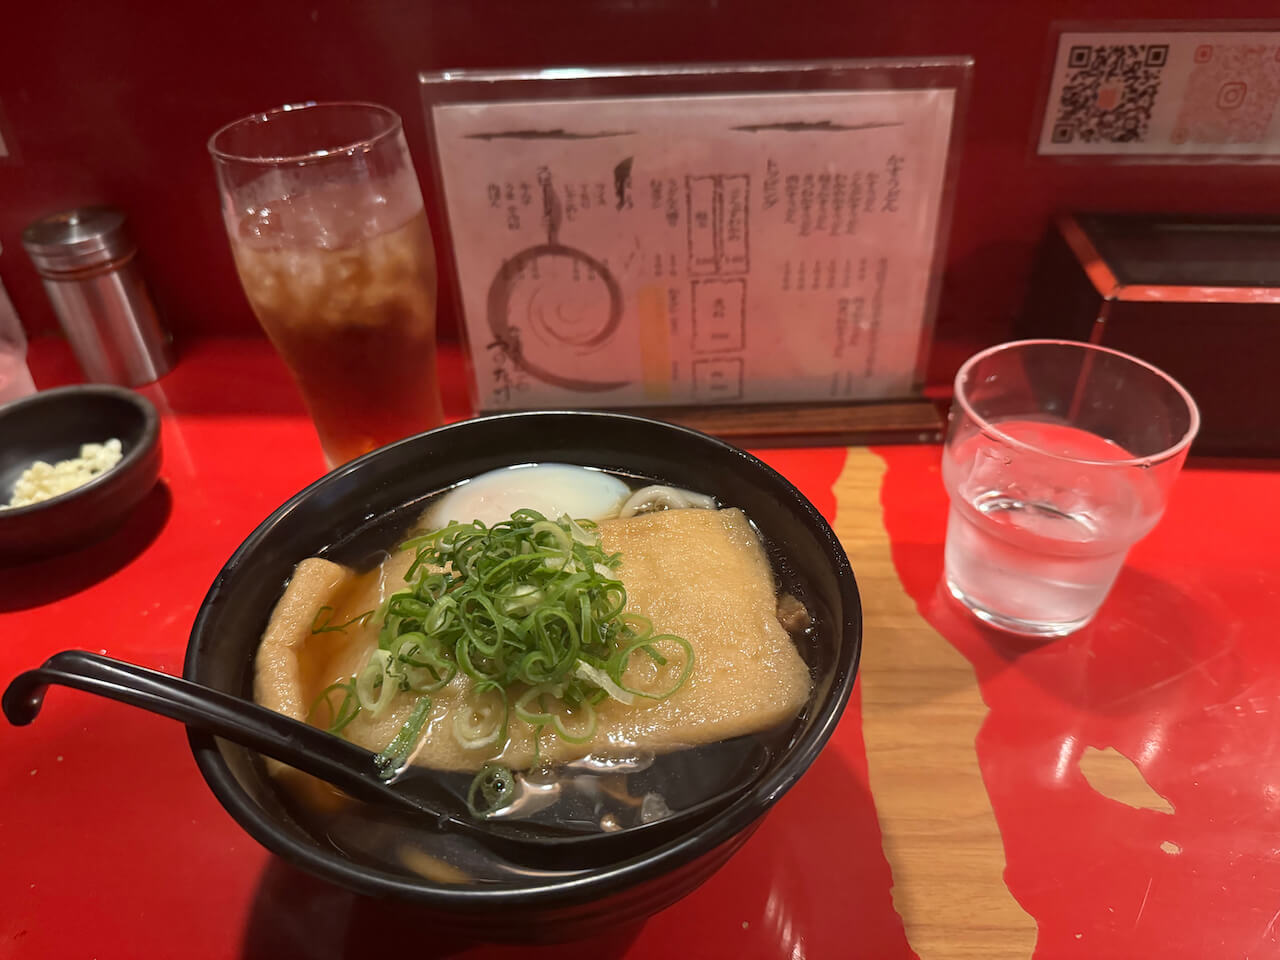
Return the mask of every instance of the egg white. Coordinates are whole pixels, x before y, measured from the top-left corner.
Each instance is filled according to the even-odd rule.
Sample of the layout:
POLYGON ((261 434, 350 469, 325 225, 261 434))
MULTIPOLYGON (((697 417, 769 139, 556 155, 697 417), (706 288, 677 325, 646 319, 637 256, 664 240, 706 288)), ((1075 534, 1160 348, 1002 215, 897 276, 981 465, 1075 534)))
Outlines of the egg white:
POLYGON ((536 510, 552 520, 566 514, 576 519, 604 520, 616 516, 630 493, 630 488, 620 479, 596 470, 560 463, 543 463, 503 468, 480 475, 450 490, 428 508, 424 518, 430 528, 440 528, 451 522, 467 522, 479 520, 488 525, 507 519, 516 510, 525 508, 536 510))

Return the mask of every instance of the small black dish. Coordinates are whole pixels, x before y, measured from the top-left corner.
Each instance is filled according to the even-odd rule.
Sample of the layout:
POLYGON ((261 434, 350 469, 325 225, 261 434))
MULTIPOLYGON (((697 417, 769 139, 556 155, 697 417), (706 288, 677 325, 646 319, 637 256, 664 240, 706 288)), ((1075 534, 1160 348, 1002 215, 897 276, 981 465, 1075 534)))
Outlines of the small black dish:
POLYGON ((775 557, 807 589, 806 604, 820 615, 804 654, 816 679, 814 694, 789 739, 757 777, 723 809, 647 849, 609 859, 570 879, 543 882, 531 872, 527 885, 444 884, 348 858, 324 837, 313 835, 291 814, 257 755, 190 728, 189 737, 197 764, 220 803, 263 845, 294 864, 364 895, 415 903, 414 923, 429 922, 434 933, 491 940, 565 940, 613 932, 678 900, 716 871, 748 838, 774 803, 801 778, 833 732, 852 691, 861 647, 861 610, 856 582, 846 554, 825 520, 791 483, 750 454, 693 430, 633 416, 586 412, 540 412, 495 416, 454 424, 387 446, 333 471, 282 505, 247 538, 220 572, 198 612, 186 653, 184 678, 236 696, 252 697, 252 666, 260 636, 295 563, 378 527, 380 520, 428 494, 498 467, 540 461, 580 464, 663 481, 714 495, 723 504, 744 509, 775 557))
POLYGON ((76 489, 41 502, 22 507, 0 509, 0 564, 12 564, 39 559, 95 542, 113 532, 154 487, 160 468, 159 417, 150 401, 129 389, 107 385, 79 385, 49 390, 0 406, 0 502, 8 503, 20 475, 38 459, 51 463, 78 457, 81 445, 120 439, 124 456, 117 465, 76 489))

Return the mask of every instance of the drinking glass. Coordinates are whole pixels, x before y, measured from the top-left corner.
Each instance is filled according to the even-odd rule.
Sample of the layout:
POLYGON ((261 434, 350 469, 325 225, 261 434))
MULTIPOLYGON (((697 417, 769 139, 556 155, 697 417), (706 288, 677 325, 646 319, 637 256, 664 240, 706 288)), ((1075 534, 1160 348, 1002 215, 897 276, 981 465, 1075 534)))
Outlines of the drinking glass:
POLYGON ((4 287, 0 283, 0 405, 37 392, 26 362, 27 343, 24 331, 4 287))
POLYGON ((1070 341, 1034 340, 1002 344, 972 356, 958 371, 943 461, 943 480, 951 502, 945 549, 945 579, 950 592, 980 619, 1015 633, 1047 637, 1066 635, 1090 622, 1109 591, 1131 546, 1156 526, 1200 423, 1192 396, 1171 377, 1143 361, 1111 349, 1070 341))
POLYGON ((368 103, 305 103, 247 116, 218 130, 207 143, 217 174, 224 219, 241 284, 261 325, 292 373, 314 422, 330 468, 385 444, 442 423, 435 353, 437 272, 431 235, 399 116, 388 108, 368 103))

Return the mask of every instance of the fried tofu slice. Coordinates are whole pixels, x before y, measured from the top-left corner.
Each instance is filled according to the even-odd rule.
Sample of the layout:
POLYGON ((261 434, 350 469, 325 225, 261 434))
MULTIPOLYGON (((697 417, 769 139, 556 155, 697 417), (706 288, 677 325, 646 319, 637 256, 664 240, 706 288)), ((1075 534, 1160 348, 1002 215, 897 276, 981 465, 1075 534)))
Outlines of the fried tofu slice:
MULTIPOLYGON (((598 704, 596 733, 585 743, 570 743, 544 728, 536 752, 540 759, 566 761, 589 755, 624 757, 642 751, 663 752, 768 730, 795 716, 808 698, 811 682, 808 668, 776 616, 777 597, 772 572, 757 535, 740 510, 667 510, 600 524, 604 551, 623 555, 618 574, 628 593, 627 610, 650 617, 656 633, 675 634, 689 641, 696 659, 688 681, 665 700, 638 699, 630 706, 609 698, 598 704)), ((362 670, 377 642, 377 617, 339 631, 311 633, 316 613, 325 604, 334 608, 331 624, 342 624, 368 610, 379 610, 385 599, 405 586, 403 578, 413 556, 401 551, 364 576, 323 560, 303 560, 276 608, 256 656, 255 695, 260 703, 302 720, 319 691, 362 670)), ((466 750, 453 734, 453 714, 471 708, 472 681, 460 672, 447 687, 432 694, 430 719, 411 761, 435 769, 472 772, 494 757, 494 747, 466 750)), ((390 709, 376 719, 364 711, 343 731, 350 740, 377 752, 387 745, 413 712, 416 694, 398 693, 390 709)), ((670 686, 681 666, 678 655, 662 668, 641 653, 633 656, 625 679, 629 686, 652 690, 670 686)), ((535 760, 535 729, 512 714, 501 762, 514 769, 527 769, 535 760)), ((310 720, 324 727, 330 719, 323 705, 310 720)))

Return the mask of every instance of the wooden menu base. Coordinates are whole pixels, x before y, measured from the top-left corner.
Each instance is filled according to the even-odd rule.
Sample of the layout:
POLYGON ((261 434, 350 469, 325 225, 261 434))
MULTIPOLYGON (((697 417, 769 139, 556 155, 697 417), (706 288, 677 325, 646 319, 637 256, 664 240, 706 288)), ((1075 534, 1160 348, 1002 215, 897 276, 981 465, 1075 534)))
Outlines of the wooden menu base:
POLYGON ((743 446, 767 447, 853 445, 940 442, 944 423, 935 404, 925 399, 900 400, 851 403, 771 404, 708 407, 704 406, 655 407, 617 411, 646 416, 693 428, 743 446))

